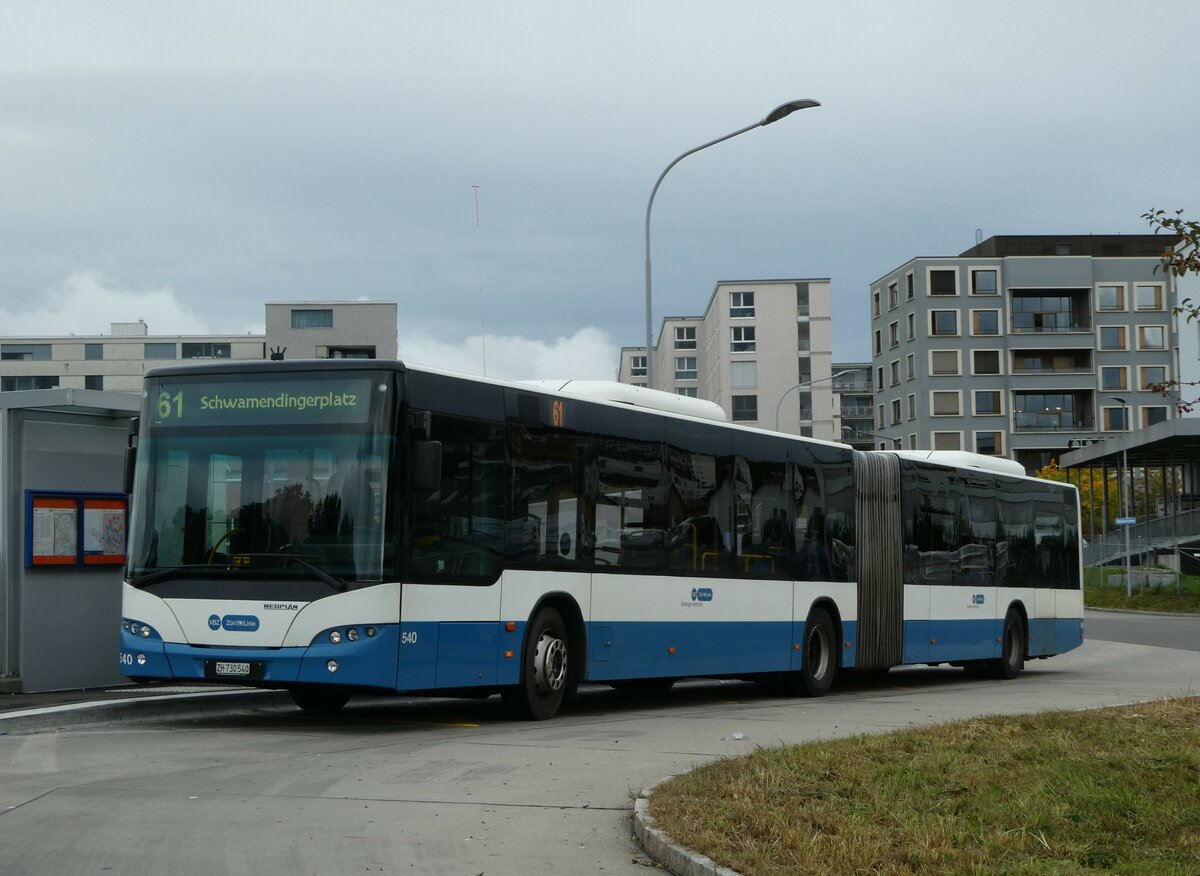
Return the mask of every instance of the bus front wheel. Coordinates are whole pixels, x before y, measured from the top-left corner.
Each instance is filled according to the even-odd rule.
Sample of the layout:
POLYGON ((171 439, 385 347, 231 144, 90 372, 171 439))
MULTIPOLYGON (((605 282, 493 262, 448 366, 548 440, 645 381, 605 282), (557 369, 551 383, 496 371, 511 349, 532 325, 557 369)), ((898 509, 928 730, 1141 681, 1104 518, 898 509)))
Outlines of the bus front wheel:
POLYGON ((565 625, 559 612, 550 606, 538 612, 528 629, 522 651, 521 678, 519 684, 502 691, 502 699, 514 716, 526 720, 543 720, 553 717, 560 707, 569 686, 569 643, 565 625))

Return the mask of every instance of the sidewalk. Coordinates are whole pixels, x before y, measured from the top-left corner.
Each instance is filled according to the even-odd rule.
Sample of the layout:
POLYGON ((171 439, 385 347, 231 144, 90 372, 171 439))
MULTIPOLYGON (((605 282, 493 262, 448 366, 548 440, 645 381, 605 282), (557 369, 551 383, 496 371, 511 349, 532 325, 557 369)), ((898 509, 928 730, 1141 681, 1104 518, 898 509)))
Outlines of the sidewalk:
POLYGON ((36 693, 0 694, 0 734, 158 717, 189 718, 204 714, 208 715, 231 708, 292 705, 291 697, 286 692, 253 688, 197 684, 132 684, 102 688, 36 693))

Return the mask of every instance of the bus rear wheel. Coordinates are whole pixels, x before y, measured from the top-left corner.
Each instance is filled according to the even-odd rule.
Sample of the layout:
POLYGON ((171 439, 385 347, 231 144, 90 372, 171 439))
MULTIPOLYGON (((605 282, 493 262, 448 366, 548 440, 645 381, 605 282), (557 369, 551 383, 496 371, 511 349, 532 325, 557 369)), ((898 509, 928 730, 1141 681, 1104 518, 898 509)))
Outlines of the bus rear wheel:
POLYGON ((506 706, 516 717, 526 720, 545 720, 554 716, 561 706, 569 685, 569 643, 565 625, 559 612, 555 608, 545 607, 538 612, 528 629, 522 651, 520 683, 503 691, 502 698, 506 706))
POLYGON ((346 691, 335 688, 314 688, 296 688, 289 691, 294 702, 302 710, 316 713, 331 714, 340 710, 349 701, 351 694, 346 691))
POLYGON ((990 664, 993 677, 1001 679, 1013 679, 1023 671, 1025 634, 1024 624, 1020 615, 1015 609, 1010 608, 1006 614, 1003 628, 1001 657, 990 664))
POLYGON ((833 622, 827 611, 821 608, 814 608, 806 621, 802 646, 802 667, 798 672, 790 673, 785 683, 785 689, 793 695, 816 697, 825 695, 832 686, 837 670, 838 653, 833 622))

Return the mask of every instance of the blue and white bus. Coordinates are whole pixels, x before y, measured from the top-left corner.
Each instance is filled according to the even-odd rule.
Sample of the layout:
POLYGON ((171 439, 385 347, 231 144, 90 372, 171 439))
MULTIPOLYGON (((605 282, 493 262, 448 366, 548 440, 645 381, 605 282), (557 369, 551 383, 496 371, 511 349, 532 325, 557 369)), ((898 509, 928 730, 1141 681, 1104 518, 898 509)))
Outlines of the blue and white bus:
POLYGON ((520 717, 548 719, 580 682, 664 690, 683 676, 770 679, 799 694, 824 695, 840 670, 883 670, 901 664, 955 664, 975 673, 1011 678, 1031 659, 1051 656, 1082 644, 1082 600, 1078 498, 1073 487, 1026 477, 1015 463, 964 454, 873 452, 729 424, 713 404, 611 383, 522 384, 464 376, 393 361, 219 363, 149 371, 127 470, 132 506, 121 637, 122 672, 134 679, 204 680, 289 690, 301 708, 337 710, 356 692, 486 696, 497 692, 520 717))

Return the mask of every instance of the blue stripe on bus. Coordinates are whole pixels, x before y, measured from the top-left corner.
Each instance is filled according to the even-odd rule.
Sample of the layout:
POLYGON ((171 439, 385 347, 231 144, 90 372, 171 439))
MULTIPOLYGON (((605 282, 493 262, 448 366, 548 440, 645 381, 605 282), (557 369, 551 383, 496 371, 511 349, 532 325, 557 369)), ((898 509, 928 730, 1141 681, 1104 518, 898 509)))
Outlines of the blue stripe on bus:
MULTIPOLYGON (((933 663, 966 660, 995 659, 1001 657, 1003 619, 912 620, 904 622, 903 664, 933 663)), ((1082 642, 1081 620, 1077 618, 1030 618, 1027 656, 1034 657, 1055 655, 1078 647, 1082 642)))

